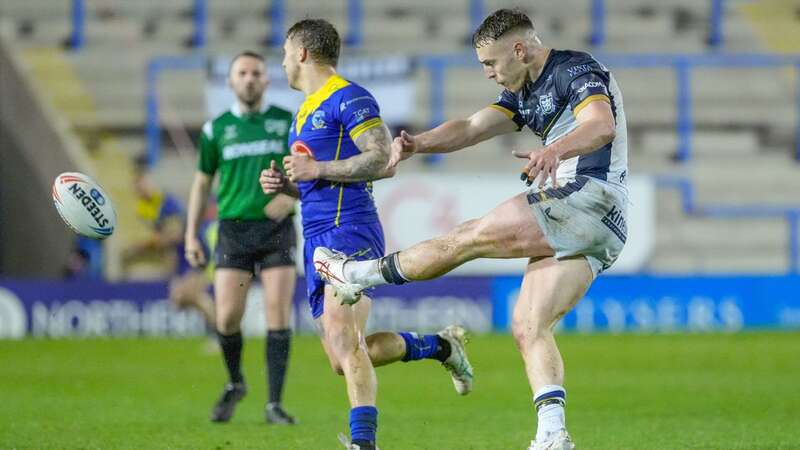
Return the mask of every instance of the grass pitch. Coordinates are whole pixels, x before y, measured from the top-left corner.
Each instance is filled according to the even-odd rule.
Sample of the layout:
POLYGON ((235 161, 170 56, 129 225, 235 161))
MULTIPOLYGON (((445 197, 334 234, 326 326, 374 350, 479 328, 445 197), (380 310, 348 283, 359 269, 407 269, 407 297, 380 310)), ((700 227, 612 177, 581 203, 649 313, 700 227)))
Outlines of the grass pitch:
MULTIPOLYGON (((0 449, 288 449, 321 450, 338 449, 337 432, 347 432, 348 408, 343 379, 332 374, 316 337, 295 338, 284 406, 301 420, 296 427, 267 426, 263 421, 265 394, 262 339, 246 341, 244 368, 250 390, 230 423, 221 425, 208 422, 209 411, 225 380, 221 356, 205 353, 203 340, 126 339, 0 341, 0 449)), ((567 423, 579 449, 800 449, 800 333, 747 333, 732 335, 565 335, 558 337, 567 367, 567 423)), ((379 446, 384 450, 428 449, 432 450, 525 449, 535 433, 535 416, 521 360, 509 335, 474 336, 468 348, 476 373, 475 391, 467 397, 457 397, 444 370, 431 360, 379 368, 379 446)))

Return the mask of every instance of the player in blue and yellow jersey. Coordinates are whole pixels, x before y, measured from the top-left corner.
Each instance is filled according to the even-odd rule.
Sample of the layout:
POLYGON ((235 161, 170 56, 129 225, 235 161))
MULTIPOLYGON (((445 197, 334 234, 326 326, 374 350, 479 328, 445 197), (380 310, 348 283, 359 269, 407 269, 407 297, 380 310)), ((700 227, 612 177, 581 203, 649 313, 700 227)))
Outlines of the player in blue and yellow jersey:
POLYGON ((336 71, 341 41, 334 27, 324 20, 306 19, 289 28, 284 46, 285 55, 283 63, 291 87, 304 92, 306 96, 288 133, 292 155, 283 159, 288 180, 275 166, 262 172, 260 181, 266 193, 285 192, 301 199, 305 244, 305 271, 310 307, 320 329, 323 345, 335 371, 345 377, 351 406, 350 419, 351 443, 342 438, 349 450, 375 449, 377 421, 376 394, 377 386, 374 367, 401 360, 438 359, 449 370, 460 394, 466 394, 471 388, 472 370, 464 351, 464 329, 452 326, 434 335, 382 332, 365 337, 365 326, 372 301, 365 296, 356 305, 343 304, 330 286, 326 286, 314 267, 313 254, 316 247, 328 247, 358 259, 378 258, 384 254, 384 237, 372 197, 372 180, 391 176, 394 172, 387 169, 391 146, 390 132, 381 119, 378 104, 367 90, 339 76, 336 71))
POLYGON ((123 270, 127 273, 131 266, 142 261, 150 262, 160 260, 166 262, 169 270, 169 276, 179 276, 188 271, 190 267, 183 258, 184 250, 182 236, 185 224, 184 219, 185 209, 181 201, 172 194, 155 185, 148 175, 148 169, 144 159, 136 159, 135 164, 135 170, 133 178, 133 188, 136 198, 135 212, 138 219, 145 225, 149 232, 146 237, 133 243, 124 249, 122 253, 122 260, 123 270))

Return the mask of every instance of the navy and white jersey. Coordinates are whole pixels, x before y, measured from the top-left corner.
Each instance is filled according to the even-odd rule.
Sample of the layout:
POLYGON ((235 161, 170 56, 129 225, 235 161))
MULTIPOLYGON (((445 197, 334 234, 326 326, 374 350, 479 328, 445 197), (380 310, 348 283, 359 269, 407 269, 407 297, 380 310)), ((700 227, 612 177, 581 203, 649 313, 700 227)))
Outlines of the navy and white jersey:
POLYGON ((520 130, 526 125, 548 146, 575 129, 578 124, 576 118, 581 109, 593 101, 609 101, 616 123, 616 137, 612 142, 591 153, 562 161, 559 166, 557 176, 560 186, 573 179, 578 175, 584 175, 606 181, 625 189, 627 170, 627 132, 621 92, 614 78, 607 68, 586 52, 553 50, 550 54, 539 77, 534 81, 528 81, 519 92, 503 91, 492 107, 504 113, 517 124, 520 130))

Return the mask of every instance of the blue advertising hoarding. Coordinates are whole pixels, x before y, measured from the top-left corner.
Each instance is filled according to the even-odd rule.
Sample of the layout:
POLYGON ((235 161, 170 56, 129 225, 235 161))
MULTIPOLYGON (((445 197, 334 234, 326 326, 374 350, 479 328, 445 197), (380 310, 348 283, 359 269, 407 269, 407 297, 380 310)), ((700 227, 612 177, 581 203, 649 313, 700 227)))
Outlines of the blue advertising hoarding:
MULTIPOLYGON (((733 276, 705 277, 603 276, 596 281, 583 300, 557 325, 561 332, 677 332, 736 331, 751 328, 800 329, 800 276, 733 276)), ((0 280, 0 338, 90 336, 190 336, 208 333, 200 315, 192 311, 177 311, 167 300, 167 282, 108 283, 93 281, 0 280)), ((451 276, 438 280, 377 288, 369 323, 369 329, 434 331, 452 323, 463 324, 473 332, 508 331, 521 277, 485 277, 451 276)), ((256 285, 250 290, 243 328, 245 334, 258 335, 263 334, 264 318, 260 287, 256 285)), ((305 287, 301 278, 296 288, 294 326, 299 332, 313 332, 314 327, 305 298, 305 287)))
MULTIPOLYGON (((736 331, 747 328, 767 328, 800 329, 800 277, 794 276, 601 276, 595 282, 576 308, 564 317, 559 326, 561 330, 584 332, 667 332, 736 331)), ((507 329, 520 284, 521 277, 500 277, 492 280, 493 302, 493 324, 497 330, 507 329)))
MULTIPOLYGON (((177 310, 168 300, 168 282, 141 282, 109 283, 87 280, 69 282, 38 280, 0 280, 0 338, 18 338, 28 335, 37 337, 100 336, 192 336, 207 333, 207 328, 201 316, 197 312, 177 310)), ((491 313, 491 285, 488 278, 472 277, 452 277, 408 286, 386 286, 376 289, 374 303, 368 325, 369 330, 383 329, 433 331, 452 323, 462 324, 476 332, 488 332, 492 330, 491 313)), ((248 293, 247 306, 242 326, 244 334, 263 335, 265 320, 262 302, 262 289, 255 283, 248 293)), ((294 327, 298 332, 313 332, 315 327, 305 295, 305 282, 298 278, 295 292, 294 327)))

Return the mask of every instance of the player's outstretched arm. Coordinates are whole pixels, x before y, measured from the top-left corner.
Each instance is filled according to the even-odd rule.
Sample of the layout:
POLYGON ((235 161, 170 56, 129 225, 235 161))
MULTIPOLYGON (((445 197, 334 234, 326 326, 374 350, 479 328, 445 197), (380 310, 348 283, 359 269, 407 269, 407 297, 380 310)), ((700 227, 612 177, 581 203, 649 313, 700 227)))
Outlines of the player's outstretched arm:
POLYGON ((392 140, 390 132, 385 124, 381 124, 365 131, 354 141, 361 153, 343 160, 323 162, 319 163, 319 178, 339 182, 354 182, 375 180, 390 177, 394 175, 396 169, 387 167, 391 151, 392 140))
POLYGON ((469 147, 496 136, 519 130, 517 124, 505 114, 492 107, 487 107, 464 119, 450 120, 435 128, 417 135, 411 135, 403 131, 400 136, 396 137, 392 145, 392 154, 388 166, 393 167, 402 160, 406 159, 416 153, 447 153, 469 147))
POLYGON ((184 239, 185 243, 185 256, 187 260, 193 267, 197 267, 205 265, 205 256, 202 245, 199 240, 198 236, 198 232, 202 217, 205 211, 208 197, 211 187, 213 177, 201 171, 196 171, 190 192, 188 206, 186 226, 184 239))

